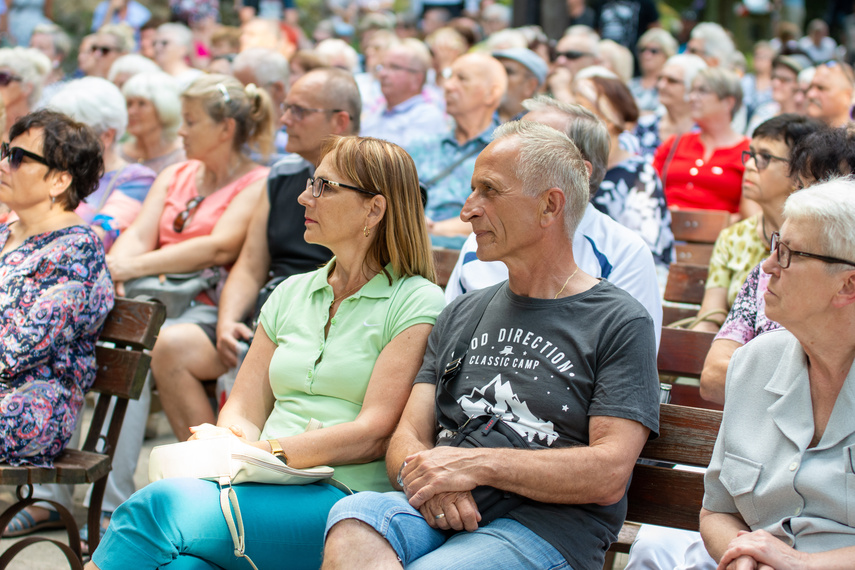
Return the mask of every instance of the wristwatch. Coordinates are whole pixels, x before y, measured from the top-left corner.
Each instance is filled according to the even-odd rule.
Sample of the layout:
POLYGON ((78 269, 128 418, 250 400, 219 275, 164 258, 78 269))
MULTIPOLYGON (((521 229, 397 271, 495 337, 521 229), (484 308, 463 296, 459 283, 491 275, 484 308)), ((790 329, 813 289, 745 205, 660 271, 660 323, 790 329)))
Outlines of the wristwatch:
POLYGON ((275 456, 279 458, 283 463, 287 465, 287 456, 284 451, 281 445, 277 439, 270 439, 267 440, 271 447, 271 453, 275 456))

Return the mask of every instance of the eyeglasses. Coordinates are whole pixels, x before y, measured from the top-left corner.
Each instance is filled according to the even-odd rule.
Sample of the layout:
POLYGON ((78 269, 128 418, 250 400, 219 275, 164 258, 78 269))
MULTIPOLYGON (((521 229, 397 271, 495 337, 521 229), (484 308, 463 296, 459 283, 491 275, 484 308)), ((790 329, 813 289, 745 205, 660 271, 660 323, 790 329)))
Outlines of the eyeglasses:
POLYGON ((378 73, 384 72, 382 71, 387 70, 390 72, 396 72, 405 71, 416 74, 421 73, 419 70, 394 64, 379 64, 375 66, 375 71, 378 73))
POLYGON ((100 46, 92 45, 89 51, 93 54, 100 51, 101 56, 106 56, 112 51, 118 51, 118 48, 109 46, 100 46))
POLYGON ((177 215, 173 222, 173 230, 177 233, 183 232, 189 219, 192 215, 194 211, 201 203, 205 198, 201 196, 196 196, 187 202, 185 209, 177 215))
POLYGON ((749 158, 754 159, 758 171, 766 170, 772 160, 777 160, 785 163, 789 163, 789 159, 776 156, 763 152, 758 152, 751 150, 746 150, 741 153, 742 164, 745 166, 749 158))
POLYGON ((4 87, 10 84, 11 82, 16 81, 20 82, 22 79, 21 77, 5 71, 1 71, 0 74, 0 86, 4 87))
POLYGON ((565 57, 566 59, 573 60, 580 59, 580 58, 594 55, 589 52, 578 51, 574 50, 569 50, 567 51, 556 52, 556 59, 561 56, 565 57))
POLYGON ((639 49, 639 54, 647 52, 653 55, 657 55, 663 52, 662 51, 659 47, 646 46, 639 49))
POLYGON ((321 178, 322 177, 308 177, 306 188, 308 189, 311 187, 313 197, 317 198, 321 197, 328 186, 340 187, 348 189, 373 196, 379 195, 379 193, 369 191, 353 186, 321 178))
POLYGON ((782 75, 773 73, 771 77, 772 81, 778 81, 782 83, 795 83, 796 79, 792 77, 782 75))
POLYGON ((855 72, 852 67, 848 64, 844 62, 834 59, 830 59, 820 64, 823 65, 830 69, 832 69, 836 67, 840 68, 850 86, 855 86, 855 72))
POLYGON ((4 160, 8 158, 11 170, 17 170, 20 166, 24 157, 29 158, 47 166, 49 166, 45 158, 19 147, 10 147, 9 143, 5 143, 0 144, 0 160, 4 160))
POLYGON ((695 47, 688 47, 686 50, 687 53, 701 57, 705 56, 704 55, 704 51, 695 47))
POLYGON ((773 232, 771 236, 771 250, 777 253, 777 262, 782 269, 786 269, 790 266, 791 260, 793 255, 820 260, 820 261, 831 264, 843 264, 855 266, 855 262, 853 262, 832 257, 819 255, 793 250, 781 241, 779 232, 773 232))
POLYGON ((713 90, 709 87, 705 85, 694 85, 690 90, 690 94, 705 95, 714 94, 713 90))
POLYGON ((155 47, 159 47, 157 46, 163 47, 168 46, 170 42, 167 40, 156 40, 151 44, 155 47))
POLYGON ((344 111, 341 109, 320 109, 303 107, 298 105, 286 103, 282 103, 280 106, 280 110, 283 116, 286 112, 290 111, 293 117, 298 121, 302 121, 308 114, 323 112, 337 113, 344 111))
POLYGON ((681 79, 673 77, 666 75, 660 75, 657 80, 663 80, 669 84, 674 85, 679 85, 684 84, 684 81, 681 79))

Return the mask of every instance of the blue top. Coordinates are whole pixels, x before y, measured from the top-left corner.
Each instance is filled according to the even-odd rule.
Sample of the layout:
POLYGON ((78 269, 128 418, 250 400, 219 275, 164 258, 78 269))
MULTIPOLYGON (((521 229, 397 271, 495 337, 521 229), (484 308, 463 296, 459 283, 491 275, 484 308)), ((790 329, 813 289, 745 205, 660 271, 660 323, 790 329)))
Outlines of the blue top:
POLYGON ((439 136, 448 131, 448 125, 443 111, 426 99, 421 93, 391 108, 384 106, 379 112, 367 114, 362 123, 361 136, 374 137, 387 140, 401 146, 406 150, 410 149, 414 142, 422 138, 439 136))

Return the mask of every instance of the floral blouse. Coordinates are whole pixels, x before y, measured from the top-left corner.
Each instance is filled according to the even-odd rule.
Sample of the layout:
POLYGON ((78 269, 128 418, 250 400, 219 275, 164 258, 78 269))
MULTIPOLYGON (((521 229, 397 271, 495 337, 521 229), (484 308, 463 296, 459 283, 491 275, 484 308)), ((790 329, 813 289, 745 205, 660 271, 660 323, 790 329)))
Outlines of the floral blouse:
MULTIPOLYGON (((103 243, 88 226, 73 226, 29 238, 19 247, 0 256, 0 461, 15 465, 28 464, 51 468, 54 459, 64 448, 72 434, 87 391, 94 381, 96 373, 95 343, 114 300, 113 286, 105 261, 103 243)), ((11 234, 8 225, 0 225, 0 249, 4 247, 11 234)))
POLYGON ((641 156, 635 155, 608 170, 592 202, 594 207, 640 235, 651 250, 657 264, 668 266, 672 260, 674 238, 671 229, 671 216, 667 206, 661 181, 653 166, 641 156))
POLYGON ((737 296, 725 321, 715 339, 726 339, 745 344, 762 333, 782 328, 780 324, 767 318, 765 312, 765 301, 764 296, 771 276, 762 271, 760 263, 749 273, 742 288, 737 296))

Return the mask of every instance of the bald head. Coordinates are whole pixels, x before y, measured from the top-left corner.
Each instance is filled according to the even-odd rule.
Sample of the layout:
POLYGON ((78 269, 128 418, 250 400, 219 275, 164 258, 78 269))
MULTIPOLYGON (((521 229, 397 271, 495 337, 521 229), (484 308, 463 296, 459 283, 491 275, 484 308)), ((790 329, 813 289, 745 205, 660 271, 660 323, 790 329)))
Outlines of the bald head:
POLYGON ((457 58, 451 66, 451 75, 443 85, 446 92, 446 109, 449 115, 459 121, 461 117, 476 115, 486 115, 491 116, 498 108, 507 87, 507 75, 503 66, 497 59, 487 54, 475 53, 463 55, 457 58))

